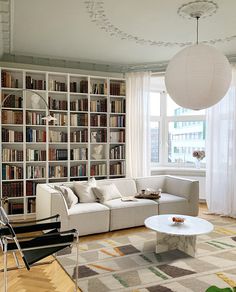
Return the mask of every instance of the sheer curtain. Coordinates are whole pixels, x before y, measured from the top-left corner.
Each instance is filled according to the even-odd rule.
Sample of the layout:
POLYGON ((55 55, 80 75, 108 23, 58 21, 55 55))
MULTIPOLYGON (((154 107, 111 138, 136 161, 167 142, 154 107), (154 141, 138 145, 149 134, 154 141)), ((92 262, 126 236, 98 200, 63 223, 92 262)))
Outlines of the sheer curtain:
POLYGON ((209 211, 214 213, 236 217, 236 85, 235 81, 236 74, 236 70, 233 68, 233 82, 226 96, 217 104, 207 110, 207 128, 206 151, 206 198, 209 211))
POLYGON ((150 162, 151 156, 150 135, 149 118, 150 90, 150 86, 151 72, 131 72, 133 73, 126 73, 127 102, 126 105, 127 106, 126 125, 126 158, 127 156, 126 168, 127 176, 132 177, 137 177, 146 176, 150 175, 150 162))

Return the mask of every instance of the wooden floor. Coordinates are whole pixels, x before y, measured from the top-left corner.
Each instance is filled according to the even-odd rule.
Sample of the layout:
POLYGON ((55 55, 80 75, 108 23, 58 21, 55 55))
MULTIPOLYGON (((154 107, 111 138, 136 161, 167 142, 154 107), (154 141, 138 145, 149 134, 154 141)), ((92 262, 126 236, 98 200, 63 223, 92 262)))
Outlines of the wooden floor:
MULTIPOLYGON (((54 263, 38 266, 32 267, 30 271, 23 269, 11 271, 8 272, 8 292, 70 292, 74 291, 74 284, 68 275, 64 271, 56 261, 52 262, 54 263)), ((84 242, 106 238, 110 237, 110 238, 118 236, 130 234, 145 230, 145 227, 140 227, 138 228, 134 228, 118 231, 101 234, 82 237, 80 238, 80 242, 84 242)), ((200 211, 199 215, 203 218, 211 218, 216 216, 214 215, 206 215, 207 209, 206 204, 200 204, 200 211)), ((13 258, 9 255, 8 260, 9 266, 14 266, 13 258)), ((3 274, 1 271, 0 276, 0 290, 3 286, 3 274)), ((0 269, 2 268, 3 264, 2 265, 3 259, 2 254, 0 254, 0 269)))

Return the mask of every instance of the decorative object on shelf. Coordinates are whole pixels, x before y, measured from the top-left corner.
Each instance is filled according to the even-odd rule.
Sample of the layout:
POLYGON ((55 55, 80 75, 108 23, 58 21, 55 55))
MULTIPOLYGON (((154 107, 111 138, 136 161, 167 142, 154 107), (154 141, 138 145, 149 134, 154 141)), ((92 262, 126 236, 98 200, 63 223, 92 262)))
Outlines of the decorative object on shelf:
POLYGON ((92 157, 97 160, 102 159, 102 155, 103 145, 99 144, 101 145, 98 145, 94 146, 93 150, 92 157))
MULTIPOLYGON (((31 97, 31 101, 32 99, 32 97, 37 97, 37 106, 39 101, 41 98, 46 107, 46 116, 41 119, 44 120, 48 122, 53 121, 55 121, 58 120, 54 117, 50 115, 50 112, 48 104, 43 96, 36 92, 32 90, 28 89, 20 89, 18 90, 12 91, 11 93, 5 96, 1 103, 0 108, 0 122, 1 120, 1 111, 4 104, 10 96, 11 96, 16 93, 23 92, 29 92, 33 93, 31 97)), ((33 105, 33 101, 32 104, 32 106, 34 109, 33 105)), ((36 104, 35 105, 36 107, 36 104)))
POLYGON ((208 12, 214 5, 218 6, 213 1, 199 0, 182 5, 179 9, 178 13, 197 20, 197 39, 196 44, 183 49, 174 56, 168 65, 165 76, 165 82, 167 91, 173 100, 179 105, 185 108, 196 110, 204 109, 213 105, 220 101, 224 96, 229 88, 231 82, 232 74, 230 65, 226 57, 220 52, 213 47, 207 45, 202 43, 198 44, 198 24, 199 18, 209 16, 208 12), (205 5, 196 5, 196 3, 201 4, 205 5))
POLYGON ((198 168, 199 170, 200 166, 200 161, 204 159, 205 157, 205 152, 204 150, 200 151, 201 150, 196 150, 195 152, 194 150, 192 156, 196 159, 195 161, 195 165, 197 169, 198 168))

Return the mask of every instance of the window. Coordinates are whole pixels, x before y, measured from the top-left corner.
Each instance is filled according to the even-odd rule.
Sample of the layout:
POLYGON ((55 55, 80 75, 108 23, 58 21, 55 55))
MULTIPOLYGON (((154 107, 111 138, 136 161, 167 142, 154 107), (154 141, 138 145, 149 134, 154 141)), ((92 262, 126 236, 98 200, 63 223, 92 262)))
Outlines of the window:
MULTIPOLYGON (((162 165, 163 166, 194 167, 195 159, 192 155, 193 151, 198 150, 205 150, 205 134, 206 129, 205 114, 205 110, 196 111, 183 108, 175 103, 166 92, 164 84, 164 77, 153 77, 151 82, 150 107, 151 149, 151 162, 153 167, 162 165)), ((201 162, 201 166, 205 167, 205 158, 201 162)))

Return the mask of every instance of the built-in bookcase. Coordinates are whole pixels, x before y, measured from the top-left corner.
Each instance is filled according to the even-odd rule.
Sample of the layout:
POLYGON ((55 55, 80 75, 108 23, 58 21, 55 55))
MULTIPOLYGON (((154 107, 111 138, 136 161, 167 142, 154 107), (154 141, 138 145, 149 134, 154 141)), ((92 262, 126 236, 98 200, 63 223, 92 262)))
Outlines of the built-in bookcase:
POLYGON ((78 180, 86 180, 91 177, 98 179, 124 177, 126 173, 125 168, 126 103, 125 79, 50 72, 5 68, 1 68, 1 95, 2 99, 12 92, 12 95, 3 103, 1 111, 1 129, 0 133, 1 145, 1 195, 9 198, 4 207, 9 215, 30 215, 35 212, 36 196, 36 187, 38 183, 59 182, 78 180), (15 93, 16 89, 29 89, 38 93, 46 100, 49 106, 50 113, 58 120, 47 123, 41 118, 47 113, 44 101, 32 92, 26 91, 15 93))

